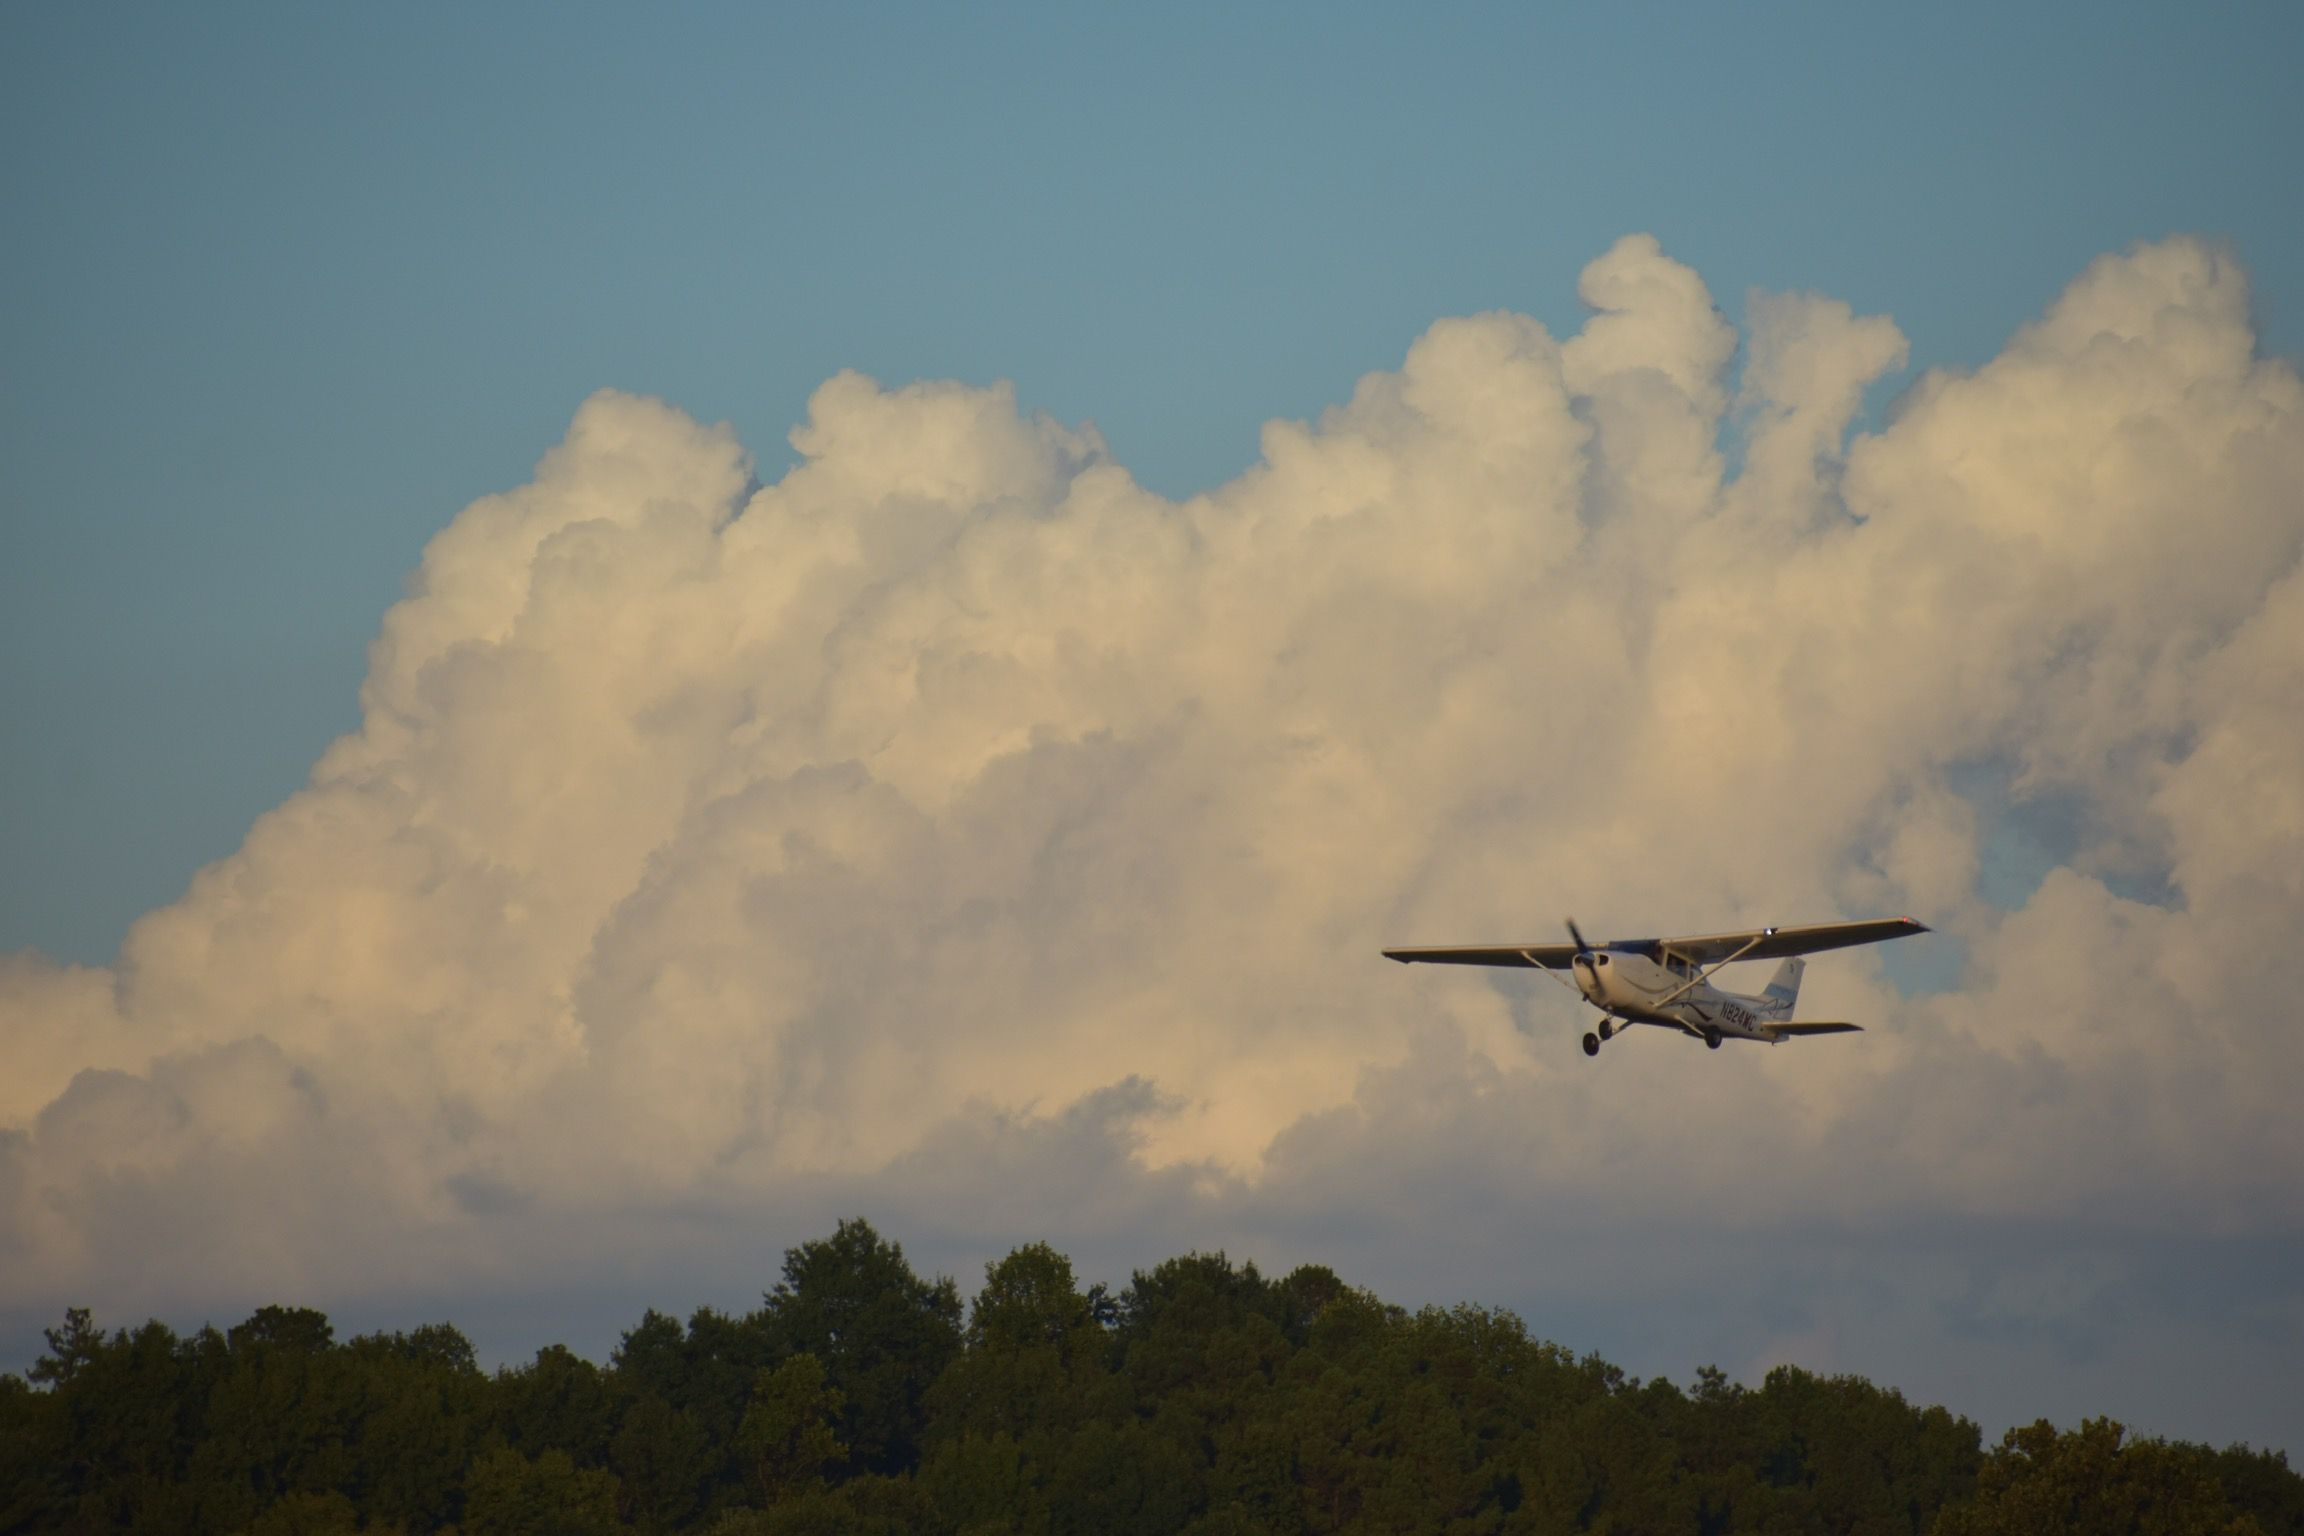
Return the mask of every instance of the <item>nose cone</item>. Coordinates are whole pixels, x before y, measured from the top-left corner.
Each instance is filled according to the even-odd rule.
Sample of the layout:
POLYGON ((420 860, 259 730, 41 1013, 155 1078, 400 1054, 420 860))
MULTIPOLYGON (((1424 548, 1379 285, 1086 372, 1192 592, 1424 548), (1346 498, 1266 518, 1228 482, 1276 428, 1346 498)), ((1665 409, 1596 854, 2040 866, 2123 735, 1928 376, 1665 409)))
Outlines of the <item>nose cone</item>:
POLYGON ((1589 998, 1597 1002, 1604 997, 1606 954, 1587 951, 1574 956, 1571 963, 1573 976, 1580 990, 1589 998))

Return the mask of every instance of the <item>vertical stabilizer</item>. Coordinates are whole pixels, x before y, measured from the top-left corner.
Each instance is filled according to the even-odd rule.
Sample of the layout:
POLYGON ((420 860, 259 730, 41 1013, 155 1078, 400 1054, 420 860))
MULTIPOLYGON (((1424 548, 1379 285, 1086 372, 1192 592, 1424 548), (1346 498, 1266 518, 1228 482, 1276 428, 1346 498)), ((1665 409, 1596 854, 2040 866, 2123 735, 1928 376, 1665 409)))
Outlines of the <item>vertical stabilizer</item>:
POLYGON ((1796 1002, 1805 967, 1805 959, 1795 956, 1782 961, 1762 995, 1772 1004, 1778 1005, 1785 1016, 1790 1014, 1796 1002))

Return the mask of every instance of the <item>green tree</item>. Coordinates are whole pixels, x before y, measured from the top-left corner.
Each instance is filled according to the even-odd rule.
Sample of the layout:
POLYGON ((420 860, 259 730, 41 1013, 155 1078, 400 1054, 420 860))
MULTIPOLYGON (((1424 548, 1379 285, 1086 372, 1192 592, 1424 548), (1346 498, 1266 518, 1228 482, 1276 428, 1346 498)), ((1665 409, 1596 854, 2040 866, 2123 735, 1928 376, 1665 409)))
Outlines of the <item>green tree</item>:
POLYGON ((1275 1527, 1262 1522, 1240 1505, 1232 1504, 1213 1508, 1182 1529, 1181 1536, 1276 1536, 1277 1531, 1294 1527, 1275 1527))
POLYGON ((623 1488, 623 1507, 634 1525, 647 1532, 669 1532, 679 1529, 705 1509, 710 1481, 727 1456, 726 1445, 718 1446, 692 1414, 672 1406, 652 1393, 631 1404, 610 1444, 609 1461, 623 1488))
POLYGON ((935 1436, 1004 1432, 1018 1438, 1117 1411, 1112 1395, 1098 1390, 1109 1382, 1110 1338, 1097 1317, 1097 1298, 1078 1289, 1070 1262, 1043 1242, 1023 1246, 987 1266, 985 1284, 973 1303, 964 1349, 935 1382, 927 1404, 935 1436))
MULTIPOLYGON (((274 1503, 246 1527, 244 1536, 360 1536, 362 1526, 357 1508, 349 1497, 339 1492, 292 1494, 274 1503)), ((383 1527, 370 1525, 368 1531, 379 1532, 383 1527)))
POLYGON ((1765 1529, 1817 1529, 1839 1536, 1920 1536, 1946 1504, 1968 1497, 1982 1456, 1976 1426, 1939 1408, 1915 1409, 1901 1395, 1854 1376, 1819 1377, 1789 1365, 1771 1370, 1759 1391, 1732 1400, 1743 1421, 1736 1453, 1749 1475, 1739 1496, 1730 1502, 1740 1521, 1765 1529))
POLYGON ((689 1395, 686 1335, 677 1318, 649 1308, 638 1325, 624 1333, 610 1359, 620 1392, 632 1398, 653 1395, 670 1402, 689 1395))
POLYGON ((1214 1441, 1214 1457, 1207 1476, 1207 1514, 1202 1518, 1211 1533, 1252 1528, 1282 1536, 1305 1529, 1304 1502, 1299 1486, 1297 1433, 1278 1394, 1261 1412, 1247 1417, 1214 1441))
POLYGON ((1637 1393, 1619 1392, 1590 1398, 1524 1445, 1512 1502, 1516 1507, 1510 1531, 1531 1533, 1693 1530, 1697 1528, 1696 1494, 1683 1477, 1673 1445, 1641 1410, 1637 1393))
POLYGON ((246 1321, 230 1330, 227 1337, 232 1349, 243 1352, 269 1350, 292 1356, 309 1357, 324 1353, 333 1343, 333 1327, 324 1313, 313 1309, 269 1305, 261 1308, 246 1321))
POLYGON ((972 1303, 967 1339, 969 1347, 1020 1350, 1044 1346, 1066 1352, 1095 1327, 1089 1300, 1078 1288, 1070 1261, 1043 1241, 1020 1246, 1004 1258, 987 1265, 985 1284, 972 1303))
POLYGON ((225 1334, 221 1368, 207 1397, 204 1428, 188 1470, 202 1502, 204 1528, 234 1528, 289 1494, 349 1490, 356 1480, 360 1363, 333 1344, 333 1330, 324 1314, 308 1309, 267 1306, 225 1334))
POLYGON ((471 1344, 452 1326, 432 1323, 409 1332, 364 1336, 344 1347, 339 1365, 346 1374, 347 1420, 354 1445, 345 1489, 355 1494, 363 1513, 370 1519, 431 1531, 452 1522, 459 1511, 465 1474, 484 1434, 488 1418, 487 1379, 478 1369, 471 1344))
POLYGON ((1190 1450, 1202 1468, 1214 1463, 1217 1440, 1252 1411, 1294 1351, 1280 1325, 1288 1304, 1251 1264, 1236 1266, 1220 1253, 1186 1255, 1134 1275, 1120 1300, 1118 1335, 1122 1375, 1140 1413, 1149 1416, 1170 1439, 1190 1450))
POLYGON ((103 1333, 94 1324, 92 1311, 86 1308, 68 1308, 62 1327, 43 1329, 48 1351, 29 1369, 29 1380, 59 1388, 67 1387, 79 1373, 102 1357, 106 1343, 103 1333))
POLYGON ((1305 1343, 1312 1328, 1329 1302, 1350 1294, 1352 1289, 1328 1267, 1323 1265, 1302 1265, 1282 1279, 1275 1288, 1280 1324, 1291 1345, 1300 1347, 1305 1343))
POLYGON ((831 1237, 788 1252, 783 1280, 755 1314, 646 1315, 604 1370, 558 1347, 490 1378, 462 1333, 443 1323, 338 1342, 322 1313, 268 1306, 232 1330, 179 1335, 157 1322, 105 1335, 85 1310, 69 1311, 26 1379, 0 1375, 0 1536, 100 1530, 190 1536, 334 1536, 456 1529, 469 1536, 530 1532, 830 1536, 1186 1532, 1193 1536, 1307 1536, 1313 1532, 1688 1532, 1695 1536, 1980 1536, 2077 1530, 2114 1536, 2304 1536, 2304 1486, 2282 1454, 2129 1438, 2109 1420, 2014 1431, 1987 1457, 1973 1424, 1861 1380, 1780 1368, 1751 1390, 1706 1367, 1688 1392, 1534 1338, 1512 1313, 1467 1306, 1408 1313, 1313 1266, 1276 1283, 1220 1254, 1188 1254, 1139 1273, 1116 1299, 1080 1285, 1067 1258, 1039 1242, 989 1265, 963 1331, 952 1283, 923 1281, 863 1222, 844 1222, 831 1237))
POLYGON ((258 1504, 249 1497, 225 1509, 204 1509, 201 1492, 186 1482, 186 1450, 201 1443, 204 1430, 202 1407, 222 1352, 222 1340, 210 1330, 185 1340, 157 1321, 104 1337, 84 1310, 74 1308, 62 1329, 48 1331, 49 1352, 31 1368, 32 1379, 50 1384, 53 1396, 44 1413, 52 1444, 60 1454, 47 1479, 46 1498, 71 1524, 94 1530, 176 1532, 219 1529, 252 1516, 258 1504))
POLYGON ((928 1456, 917 1477, 936 1517, 931 1530, 947 1533, 1007 1533, 1011 1536, 1044 1536, 1048 1529, 1047 1501, 1036 1472, 1016 1438, 1002 1431, 984 1435, 971 1434, 940 1442, 928 1456))
POLYGON ((1131 1419, 1115 1425, 1091 1420, 1060 1441, 1046 1471, 1046 1495, 1051 1536, 1167 1536, 1182 1529, 1195 1512, 1202 1473, 1187 1450, 1157 1433, 1144 1421, 1131 1419))
POLYGON ((864 1474, 836 1487, 819 1486, 801 1492, 768 1510, 742 1509, 726 1511, 708 1529, 707 1536, 911 1536, 940 1529, 937 1512, 912 1478, 885 1478, 864 1474))
POLYGON ((687 1521, 690 1508, 710 1510, 739 1497, 750 1479, 735 1449, 739 1425, 758 1371, 781 1357, 764 1313, 736 1320, 709 1308, 699 1308, 684 1329, 675 1319, 652 1310, 624 1337, 615 1353, 609 1386, 620 1401, 608 1455, 627 1483, 627 1496, 644 1521, 656 1526, 687 1521))
POLYGON ((62 1475, 68 1450, 56 1412, 59 1393, 34 1391, 23 1377, 0 1374, 0 1533, 41 1529, 53 1523, 66 1498, 62 1475))
POLYGON ((621 1529, 616 1515, 619 1492, 615 1477, 603 1470, 578 1468, 565 1453, 553 1449, 532 1460, 501 1444, 477 1457, 467 1477, 462 1536, 612 1536, 621 1529))
POLYGON ((846 1452, 833 1427, 842 1406, 839 1390, 829 1387, 823 1366, 813 1355, 802 1353, 759 1373, 751 1403, 742 1420, 738 1437, 740 1450, 756 1474, 764 1502, 770 1505, 821 1485, 823 1471, 844 1459, 846 1452))
POLYGON ((609 1379, 599 1367, 555 1343, 540 1350, 531 1364, 498 1372, 491 1391, 495 1427, 509 1443, 531 1457, 549 1448, 566 1451, 578 1466, 603 1466, 620 1417, 609 1379))
POLYGON ((1303 1493, 1303 1527, 1312 1531, 1364 1529, 1389 1531, 1492 1528, 1500 1516, 1510 1472, 1496 1460, 1496 1401, 1486 1338, 1492 1319, 1475 1309, 1429 1310, 1410 1318, 1371 1299, 1338 1297, 1307 1341, 1330 1329, 1336 1334, 1292 1361, 1288 1375, 1303 1493))
POLYGON ((2284 1452, 2252 1449, 2242 1444, 2203 1454, 2207 1471, 2217 1482, 2235 1509, 2253 1518, 2268 1536, 2304 1536, 2304 1479, 2291 1470, 2284 1452))
POLYGON ((823 1363, 830 1383, 843 1397, 840 1434, 856 1470, 895 1475, 918 1464, 928 1390, 961 1349, 960 1302, 952 1280, 923 1281, 912 1272, 898 1245, 883 1240, 864 1220, 841 1221, 833 1236, 788 1250, 782 1280, 766 1298, 767 1321, 782 1355, 810 1353, 823 1363))
POLYGON ((731 1446, 760 1370, 776 1365, 784 1356, 768 1316, 760 1311, 736 1318, 707 1307, 697 1309, 690 1317, 686 1334, 687 1386, 681 1395, 668 1399, 697 1416, 718 1445, 731 1446))
POLYGON ((2119 1423, 2101 1418, 2085 1420, 2078 1429, 2060 1433, 2046 1421, 2010 1430, 1980 1470, 1974 1502, 1947 1508, 1934 1525, 1935 1536, 2053 1536, 2057 1533, 2092 1536, 2261 1536, 2262 1529, 2252 1518, 2235 1510, 2196 1449, 2154 1440, 2129 1441, 2119 1423))

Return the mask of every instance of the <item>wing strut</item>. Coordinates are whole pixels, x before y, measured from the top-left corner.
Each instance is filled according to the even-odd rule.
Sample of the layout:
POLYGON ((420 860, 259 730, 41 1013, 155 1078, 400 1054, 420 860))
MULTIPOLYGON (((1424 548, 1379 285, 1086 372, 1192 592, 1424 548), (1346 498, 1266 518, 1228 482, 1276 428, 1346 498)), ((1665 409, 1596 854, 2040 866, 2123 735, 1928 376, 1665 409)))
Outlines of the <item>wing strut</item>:
POLYGON ((1582 1001, 1590 1001, 1576 985, 1541 964, 1528 951, 1524 950, 1520 952, 1532 967, 1536 968, 1574 994, 1582 1001))

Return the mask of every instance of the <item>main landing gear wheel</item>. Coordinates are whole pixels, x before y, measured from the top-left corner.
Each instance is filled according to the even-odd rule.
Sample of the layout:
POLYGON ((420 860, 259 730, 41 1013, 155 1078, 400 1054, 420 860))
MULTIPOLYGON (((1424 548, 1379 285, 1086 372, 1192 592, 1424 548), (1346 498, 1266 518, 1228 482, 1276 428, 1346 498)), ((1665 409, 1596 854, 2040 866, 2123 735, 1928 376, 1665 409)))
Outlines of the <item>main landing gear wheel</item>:
POLYGON ((1600 1041, 1605 1042, 1612 1038, 1614 1030, 1612 1023, 1609 1019, 1604 1018, 1597 1024, 1597 1034, 1600 1041))
POLYGON ((1723 1036, 1717 1027, 1709 1027, 1704 1030, 1703 1035, 1706 1044, 1709 1049, 1716 1050, 1720 1048, 1723 1036))
POLYGON ((1598 1035, 1588 1032, 1583 1037, 1582 1042, 1584 1053, 1589 1057, 1596 1057, 1600 1049, 1601 1041, 1598 1035))

